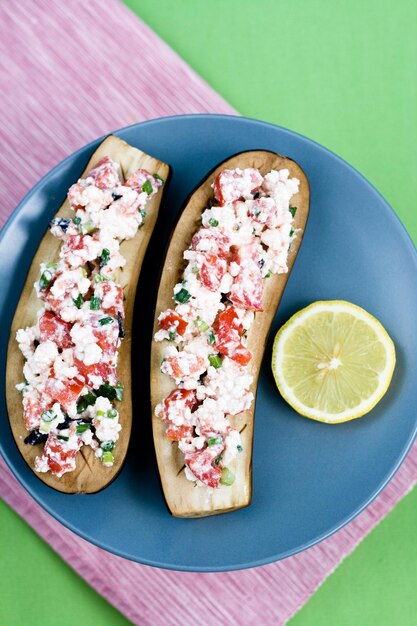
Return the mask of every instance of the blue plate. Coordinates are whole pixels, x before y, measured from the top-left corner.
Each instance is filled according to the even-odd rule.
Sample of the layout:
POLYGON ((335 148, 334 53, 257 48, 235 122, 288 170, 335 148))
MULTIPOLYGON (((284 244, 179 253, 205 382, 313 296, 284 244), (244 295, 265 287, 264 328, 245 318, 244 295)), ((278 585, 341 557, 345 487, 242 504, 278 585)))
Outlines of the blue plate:
MULTIPOLYGON (((147 122, 118 131, 116 135, 173 166, 173 175, 161 212, 160 219, 145 262, 136 317, 134 352, 135 403, 137 416, 127 461, 119 477, 105 490, 95 495, 66 496, 45 486, 25 464, 13 440, 6 415, 3 385, 1 391, 0 441, 2 454, 18 480, 47 511, 80 536, 113 553, 145 564, 187 571, 223 571, 265 564, 299 552, 330 535, 358 514, 380 491, 397 470, 415 438, 417 395, 417 254, 405 230, 382 196, 357 172, 332 153, 302 136, 266 123, 235 117, 203 115, 167 118, 147 122), (212 167, 235 152, 259 148, 272 150, 295 159, 305 170, 311 185, 311 210, 305 238, 273 326, 261 373, 256 411, 253 465, 253 499, 251 507, 229 514, 194 520, 176 519, 170 516, 163 499, 155 463, 148 410, 149 370, 148 365, 155 283, 167 239, 184 199, 212 167), (271 341, 276 331, 295 311, 318 299, 347 299, 365 308, 380 320, 396 343, 398 364, 388 393, 367 418, 333 426, 313 422, 298 415, 279 397, 270 370, 271 341)), ((64 199, 67 188, 77 179, 100 140, 96 141, 70 156, 43 178, 19 205, 1 234, 0 253, 1 369, 4 378, 6 348, 11 320, 32 258, 48 221, 64 199)))

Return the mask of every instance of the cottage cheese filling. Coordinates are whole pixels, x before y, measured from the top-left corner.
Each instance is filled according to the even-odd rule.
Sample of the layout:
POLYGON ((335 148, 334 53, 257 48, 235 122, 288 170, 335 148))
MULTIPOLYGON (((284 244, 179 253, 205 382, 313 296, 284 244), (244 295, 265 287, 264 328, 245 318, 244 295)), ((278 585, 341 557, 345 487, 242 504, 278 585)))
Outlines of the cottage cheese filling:
POLYGON ((251 353, 247 348, 246 335, 256 315, 262 312, 263 283, 273 274, 286 273, 288 251, 296 235, 292 223, 297 209, 289 203, 299 187, 298 179, 289 177, 288 169, 273 170, 263 177, 256 168, 222 170, 212 184, 216 203, 202 213, 202 225, 193 236, 190 247, 182 254, 187 263, 182 282, 174 286, 174 306, 158 315, 159 329, 153 339, 166 342, 161 371, 172 378, 177 387, 155 408, 155 414, 166 423, 166 436, 177 443, 184 456, 185 476, 200 486, 218 488, 221 484, 229 486, 234 482, 234 474, 230 467, 243 449, 240 434, 234 426, 234 416, 250 408, 254 398, 250 389, 253 379, 250 370, 251 353))
POLYGON ((115 402, 122 400, 123 385, 117 376, 118 349, 123 338, 124 296, 122 287, 114 280, 115 272, 127 263, 120 251, 120 242, 134 237, 146 217, 146 206, 165 181, 141 168, 122 181, 119 164, 106 156, 88 174, 69 189, 68 200, 74 214, 72 218, 54 218, 50 224, 50 233, 62 241, 58 262, 42 262, 39 279, 35 284, 37 296, 45 304, 39 309, 37 322, 34 326, 17 330, 16 339, 26 360, 23 372, 25 381, 17 386, 23 397, 24 425, 30 433, 24 442, 31 445, 44 444, 42 452, 34 459, 37 472, 49 472, 58 477, 76 468, 77 455, 82 446, 89 446, 104 466, 111 467, 114 462, 114 451, 121 429, 115 402))

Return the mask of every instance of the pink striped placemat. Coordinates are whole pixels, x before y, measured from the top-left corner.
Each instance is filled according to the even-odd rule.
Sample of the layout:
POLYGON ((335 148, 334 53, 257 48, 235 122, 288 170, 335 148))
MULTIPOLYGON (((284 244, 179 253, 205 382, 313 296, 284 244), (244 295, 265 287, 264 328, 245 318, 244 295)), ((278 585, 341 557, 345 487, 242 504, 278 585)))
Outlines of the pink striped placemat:
MULTIPOLYGON (((16 204, 37 180, 62 158, 94 138, 128 124, 151 118, 175 114, 199 112, 234 113, 233 109, 200 78, 165 44, 123 5, 114 0, 67 1, 28 0, 20 3, 4 0, 0 7, 0 111, 0 135, 2 146, 0 153, 0 224, 4 222, 16 204)), ((255 569, 231 573, 195 574, 159 570, 133 563, 107 553, 83 540, 64 528, 43 510, 19 484, 0 458, 0 495, 93 587, 137 625, 168 626, 182 623, 196 626, 233 625, 250 626, 260 623, 264 626, 284 624, 304 603, 341 561, 417 482, 417 443, 392 481, 371 505, 349 525, 319 545, 284 561, 255 569), (161 587, 164 591, 164 609, 159 605, 161 587)))

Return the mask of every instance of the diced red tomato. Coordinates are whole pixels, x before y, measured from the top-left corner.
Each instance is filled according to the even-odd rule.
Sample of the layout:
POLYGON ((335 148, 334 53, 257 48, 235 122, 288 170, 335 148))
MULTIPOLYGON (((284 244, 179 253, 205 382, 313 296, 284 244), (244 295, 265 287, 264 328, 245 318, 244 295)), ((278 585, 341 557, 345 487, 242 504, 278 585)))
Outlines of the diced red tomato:
POLYGON ((196 251, 214 254, 223 259, 227 259, 230 254, 230 247, 231 245, 229 237, 228 237, 217 230, 206 228, 200 228, 193 237, 191 243, 191 248, 196 251))
POLYGON ((156 178, 145 169, 139 169, 131 174, 125 181, 124 185, 132 188, 139 193, 143 192, 142 187, 148 180, 152 187, 152 193, 147 195, 149 196, 153 195, 159 188, 162 184, 162 181, 156 178))
POLYGON ((72 324, 64 321, 59 317, 53 313, 46 310, 42 315, 39 320, 40 339, 42 343, 49 339, 56 344, 58 348, 63 349, 69 348, 72 344, 70 333, 72 324))
POLYGON ((49 378, 45 384, 45 395, 53 401, 58 402, 67 411, 71 406, 79 397, 84 387, 84 382, 77 378, 62 380, 53 378, 49 378))
POLYGON ((97 283, 95 287, 95 296, 100 298, 102 310, 116 317, 119 313, 123 319, 125 317, 123 288, 112 281, 107 281, 105 282, 97 283))
POLYGON ((234 170, 224 170, 219 173, 216 178, 213 185, 214 195, 220 206, 222 206, 229 202, 243 198, 247 198, 258 189, 262 183, 263 179, 258 170, 254 168, 248 168, 240 171, 234 170))
POLYGON ((168 439, 175 441, 179 441, 182 439, 188 439, 193 437, 194 430, 195 429, 191 426, 184 425, 178 426, 173 425, 168 427, 166 431, 166 435, 168 439))
POLYGON ((39 427, 40 423, 40 418, 41 414, 52 406, 52 402, 48 402, 44 399, 42 400, 38 398, 23 396, 24 421, 24 425, 27 430, 32 430, 39 427))
POLYGON ((81 439, 78 439, 78 447, 74 448, 73 447, 69 448, 67 442, 57 439, 57 435, 54 433, 50 433, 44 447, 42 458, 37 457, 35 460, 35 469, 41 460, 42 461, 46 460, 50 471, 54 475, 58 477, 69 471, 73 471, 76 467, 75 458, 82 444, 81 439))
POLYGON ((62 246, 61 255, 69 266, 73 268, 83 266, 86 262, 95 260, 99 253, 100 244, 95 238, 88 234, 84 235, 76 234, 78 235, 69 235, 62 246))
POLYGON ((186 330, 188 323, 179 315, 172 309, 168 309, 159 316, 158 321, 159 325, 161 329, 168 330, 174 326, 175 326, 177 333, 181 336, 183 336, 186 330))
POLYGON ((183 351, 176 354, 178 355, 169 356, 164 360, 160 370, 170 376, 178 382, 191 378, 195 378, 204 373, 207 367, 207 362, 206 358, 200 355, 183 351))
POLYGON ((120 185, 121 183, 118 171, 117 164, 109 157, 105 155, 96 165, 93 169, 88 172, 87 177, 93 178, 95 186, 101 189, 112 189, 120 185))
POLYGON ((242 366, 247 365, 252 357, 252 353, 242 344, 241 339, 243 328, 239 321, 237 314, 233 306, 232 306, 219 313, 213 326, 214 327, 216 340, 214 347, 223 355, 227 356, 242 366))
POLYGON ((221 468, 214 462, 223 449, 223 445, 214 445, 198 451, 185 455, 185 462, 195 477, 209 487, 217 488, 219 486, 219 482, 222 472, 221 468))
POLYGON ((112 366, 110 362, 103 362, 87 365, 75 356, 74 357, 74 364, 80 375, 88 385, 95 389, 99 387, 101 383, 96 382, 97 377, 101 378, 103 382, 108 382, 112 385, 117 385, 117 375, 116 368, 112 366))
POLYGON ((192 410, 195 406, 197 402, 196 395, 194 390, 180 389, 174 389, 164 400, 161 407, 158 416, 163 420, 169 424, 174 425, 174 421, 180 420, 186 423, 190 421, 192 410))
POLYGON ((214 254, 204 254, 204 260, 200 269, 200 278, 203 285, 211 291, 218 291, 222 279, 227 270, 227 261, 214 254))
POLYGON ((263 285, 260 268, 252 270, 243 269, 234 279, 229 297, 232 302, 240 307, 251 310, 258 311, 262 311, 263 309, 262 305, 263 285))

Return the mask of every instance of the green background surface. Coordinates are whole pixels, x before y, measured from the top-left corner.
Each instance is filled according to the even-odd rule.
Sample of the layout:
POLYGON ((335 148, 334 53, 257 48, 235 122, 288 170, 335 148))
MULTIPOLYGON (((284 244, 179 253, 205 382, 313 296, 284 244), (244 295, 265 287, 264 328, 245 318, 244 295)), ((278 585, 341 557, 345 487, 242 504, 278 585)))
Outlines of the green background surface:
MULTIPOLYGON (((242 114, 282 125, 308 136, 339 154, 364 174, 381 192, 394 208, 417 243, 416 193, 417 178, 417 4, 414 0, 378 1, 299 0, 285 3, 278 0, 129 0, 127 4, 185 59, 211 85, 242 114)), ((293 626, 416 626, 417 619, 417 490, 406 497, 342 564, 291 622, 293 626)), ((8 506, 0 502, 0 622, 6 626, 75 625, 116 626, 129 623, 69 568, 8 506)))

